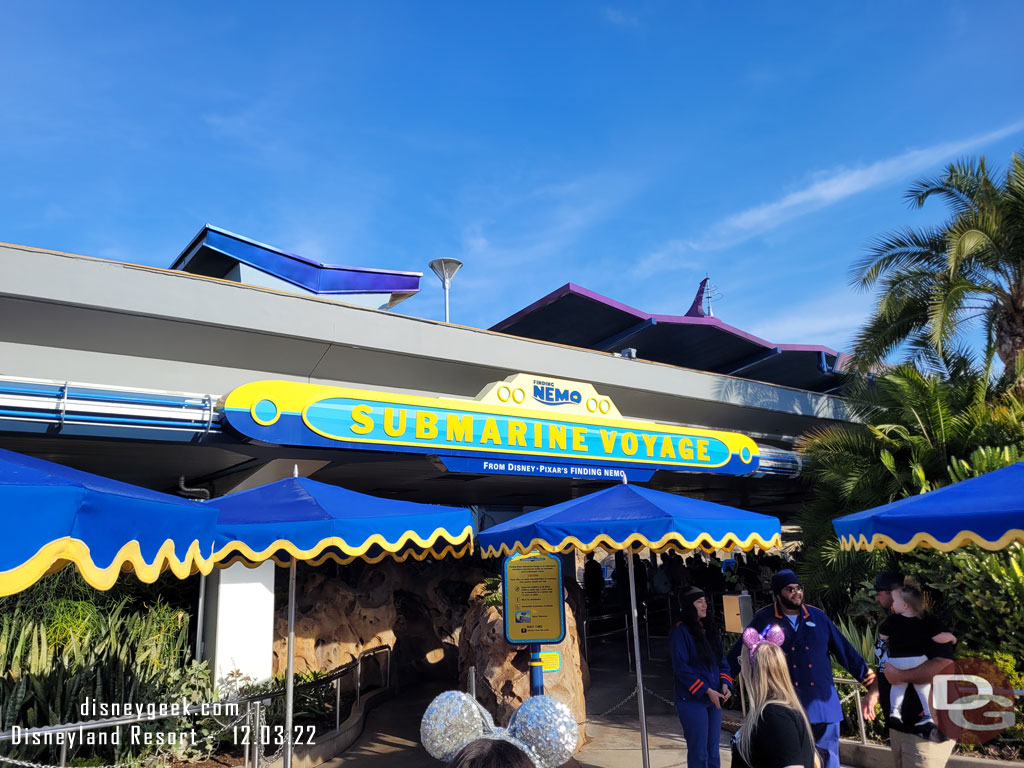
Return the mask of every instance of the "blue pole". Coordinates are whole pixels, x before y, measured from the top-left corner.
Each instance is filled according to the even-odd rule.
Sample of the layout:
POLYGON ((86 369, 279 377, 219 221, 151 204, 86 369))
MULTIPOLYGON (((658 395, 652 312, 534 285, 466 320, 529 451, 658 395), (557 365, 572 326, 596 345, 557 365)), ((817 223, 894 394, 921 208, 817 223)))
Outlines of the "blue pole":
POLYGON ((530 660, 529 664, 530 676, 530 696, 540 696, 544 694, 543 681, 543 672, 542 663, 540 658, 541 648, 541 644, 530 644, 530 660))

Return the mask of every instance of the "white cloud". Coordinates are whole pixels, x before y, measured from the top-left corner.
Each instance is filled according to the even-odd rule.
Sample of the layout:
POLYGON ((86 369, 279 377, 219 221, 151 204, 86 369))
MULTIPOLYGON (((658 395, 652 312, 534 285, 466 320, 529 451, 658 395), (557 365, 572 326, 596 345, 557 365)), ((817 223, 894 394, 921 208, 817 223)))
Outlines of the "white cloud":
POLYGON ((634 272, 634 277, 643 278, 661 272, 677 270, 687 265, 684 259, 677 258, 688 251, 714 251, 728 248, 776 228, 789 221, 835 204, 852 196, 925 170, 959 155, 1023 131, 1024 120, 1002 128, 966 139, 913 150, 857 168, 838 168, 816 173, 811 183, 774 201, 749 208, 723 218, 698 237, 674 239, 660 247, 639 262, 634 272))
POLYGON ((846 289, 841 289, 809 300, 784 306, 781 310, 770 315, 758 317, 742 328, 772 343, 800 344, 823 344, 839 350, 847 348, 854 332, 862 326, 871 309, 872 298, 846 289))

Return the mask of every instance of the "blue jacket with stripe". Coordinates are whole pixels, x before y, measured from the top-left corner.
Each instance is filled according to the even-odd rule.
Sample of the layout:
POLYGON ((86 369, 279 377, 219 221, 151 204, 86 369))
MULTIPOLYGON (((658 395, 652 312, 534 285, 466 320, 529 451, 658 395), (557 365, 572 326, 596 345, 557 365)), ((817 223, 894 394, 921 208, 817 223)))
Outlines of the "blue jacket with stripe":
MULTIPOLYGON (((824 612, 812 606, 803 605, 798 613, 795 630, 776 602, 758 611, 750 625, 760 632, 769 625, 776 624, 784 630, 785 638, 782 648, 785 654, 794 687, 811 723, 837 723, 843 720, 842 708, 833 681, 830 655, 856 679, 867 687, 875 682, 875 675, 861 656, 824 612)), ((728 662, 733 672, 739 673, 739 653, 747 651, 740 640, 728 653, 728 662)))
POLYGON ((706 692, 709 687, 719 692, 723 684, 732 687, 733 679, 729 672, 728 663, 724 656, 721 643, 717 638, 709 636, 713 656, 718 659, 717 663, 706 664, 700 659, 695 642, 689 630, 680 622, 671 630, 669 639, 675 682, 675 701, 699 701, 711 704, 706 692))

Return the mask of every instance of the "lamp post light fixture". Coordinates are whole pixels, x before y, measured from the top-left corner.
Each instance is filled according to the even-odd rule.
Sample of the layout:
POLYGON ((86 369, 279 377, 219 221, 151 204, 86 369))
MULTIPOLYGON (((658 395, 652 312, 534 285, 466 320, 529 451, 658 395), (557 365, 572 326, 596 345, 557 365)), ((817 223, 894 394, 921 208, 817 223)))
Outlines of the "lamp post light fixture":
POLYGON ((463 265, 463 263, 457 259, 451 258, 439 258, 430 262, 429 266, 441 281, 444 293, 444 319, 447 324, 449 321, 449 291, 452 279, 463 265))

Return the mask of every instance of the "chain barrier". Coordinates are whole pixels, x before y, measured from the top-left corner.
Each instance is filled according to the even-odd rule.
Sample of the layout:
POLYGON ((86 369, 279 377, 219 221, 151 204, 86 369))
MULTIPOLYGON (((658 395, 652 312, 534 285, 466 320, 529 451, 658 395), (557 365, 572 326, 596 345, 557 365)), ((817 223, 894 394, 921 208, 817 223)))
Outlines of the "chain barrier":
MULTIPOLYGON (((155 761, 173 758, 175 753, 169 752, 155 754, 136 759, 95 767, 96 768, 127 768, 131 766, 138 766, 147 764, 155 761)), ((0 755, 0 764, 12 765, 21 768, 62 768, 60 766, 24 761, 0 755)), ((204 740, 215 738, 233 728, 247 718, 247 713, 240 715, 234 720, 206 736, 204 740)))
POLYGON ((285 744, 286 735, 281 740, 276 751, 272 754, 268 756, 264 752, 266 745, 263 740, 258 734, 263 734, 263 729, 267 723, 267 707, 260 707, 257 720, 253 733, 257 734, 252 742, 251 746, 255 751, 255 762, 257 766, 263 766, 275 762, 282 754, 285 744))
POLYGON ((658 700, 671 707, 675 707, 674 701, 668 699, 658 693, 649 687, 645 685, 644 687, 644 691, 658 700))

